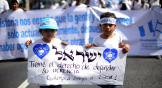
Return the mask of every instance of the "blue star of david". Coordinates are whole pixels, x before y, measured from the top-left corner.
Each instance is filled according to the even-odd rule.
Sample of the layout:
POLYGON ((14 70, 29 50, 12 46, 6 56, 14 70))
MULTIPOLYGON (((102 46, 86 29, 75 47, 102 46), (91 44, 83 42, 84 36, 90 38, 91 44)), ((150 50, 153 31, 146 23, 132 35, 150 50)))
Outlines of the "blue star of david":
POLYGON ((35 48, 35 53, 39 54, 41 57, 45 54, 49 53, 48 52, 48 49, 47 49, 42 46, 41 46, 37 48, 35 48), (43 50, 44 52, 45 53, 40 53, 39 50, 43 50))
POLYGON ((118 52, 116 49, 110 49, 108 48, 104 50, 103 53, 103 58, 110 63, 117 58, 118 52))
POLYGON ((115 53, 114 53, 110 51, 111 52, 105 52, 104 54, 106 55, 105 59, 111 59, 115 58, 115 53), (112 57, 109 56, 110 54, 111 56, 112 57))

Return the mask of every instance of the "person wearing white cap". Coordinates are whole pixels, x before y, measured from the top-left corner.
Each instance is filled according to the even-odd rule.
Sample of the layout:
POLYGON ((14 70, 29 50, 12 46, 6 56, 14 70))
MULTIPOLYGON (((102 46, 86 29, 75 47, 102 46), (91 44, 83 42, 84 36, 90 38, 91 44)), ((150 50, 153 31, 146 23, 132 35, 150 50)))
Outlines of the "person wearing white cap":
POLYGON ((24 10, 20 8, 18 8, 19 4, 19 1, 17 0, 11 0, 10 4, 11 8, 8 12, 19 11, 26 11, 25 7, 24 10))
MULTIPOLYGON (((59 30, 58 25, 57 27, 57 22, 52 18, 44 18, 40 24, 39 31, 41 35, 42 33, 43 38, 41 39, 36 40, 33 44, 31 39, 27 41, 25 45, 26 47, 30 47, 30 43, 31 45, 34 44, 39 44, 49 46, 50 50, 54 49, 53 48, 53 46, 54 46, 58 47, 62 45, 68 45, 68 43, 64 41, 62 41, 58 38, 55 38, 56 33, 57 35, 57 30, 59 30)), ((56 85, 58 84, 54 85, 40 85, 39 83, 40 88, 62 88, 62 85, 56 85)), ((39 49, 41 47, 40 45, 39 49)), ((44 49, 46 49, 45 46, 44 49)), ((41 53, 37 53, 40 54, 41 54, 41 53)), ((37 51, 39 52, 39 50, 37 51)), ((46 59, 48 59, 47 57, 46 59)))
POLYGON ((5 0, 0 0, 0 13, 8 12, 9 8, 8 2, 5 0))

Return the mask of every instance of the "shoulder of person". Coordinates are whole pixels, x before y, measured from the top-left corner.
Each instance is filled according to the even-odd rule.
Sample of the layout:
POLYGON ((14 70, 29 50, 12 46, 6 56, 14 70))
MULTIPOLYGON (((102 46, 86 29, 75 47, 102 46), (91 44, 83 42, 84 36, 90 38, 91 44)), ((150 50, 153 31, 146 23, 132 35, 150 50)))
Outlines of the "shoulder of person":
POLYGON ((54 41, 62 41, 58 38, 54 38, 54 41))
POLYGON ((43 40, 41 39, 40 39, 33 41, 32 39, 32 43, 41 43, 42 42, 43 44, 43 40))
POLYGON ((120 34, 116 33, 115 32, 115 36, 120 37, 118 38, 122 38, 122 36, 120 34))
POLYGON ((19 7, 17 11, 24 11, 24 10, 20 8, 19 7))
POLYGON ((120 37, 121 35, 118 33, 116 33, 114 34, 120 37))
POLYGON ((101 39, 101 37, 99 36, 94 37, 95 40, 101 39))
POLYGON ((43 42, 43 40, 41 39, 37 39, 39 40, 32 40, 32 43, 27 47, 30 48, 28 47, 33 46, 37 44, 42 44, 43 42))

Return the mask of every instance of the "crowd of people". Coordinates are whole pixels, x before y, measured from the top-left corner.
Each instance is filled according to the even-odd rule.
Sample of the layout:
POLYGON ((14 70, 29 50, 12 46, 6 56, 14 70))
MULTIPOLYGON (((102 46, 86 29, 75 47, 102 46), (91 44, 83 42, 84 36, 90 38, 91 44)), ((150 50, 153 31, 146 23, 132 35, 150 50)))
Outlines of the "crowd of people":
MULTIPOLYGON (((50 7, 50 9, 56 9, 61 8, 65 9, 72 6, 87 5, 88 7, 93 6, 101 8, 103 8, 117 10, 133 10, 150 9, 154 9, 152 10, 160 11, 161 13, 161 8, 162 0, 120 0, 122 1, 114 0, 71 0, 68 2, 64 0, 61 0, 60 3, 59 5, 59 3, 55 3, 53 6, 53 3, 50 7)), ((20 4, 19 0, 10 0, 10 2, 8 2, 5 0, 0 0, 0 12, 2 13, 10 11, 24 11, 22 10, 26 11, 26 9, 25 8, 21 9, 19 8, 19 4, 20 4), (9 10, 10 9, 12 10, 9 10)), ((42 3, 41 1, 39 6, 37 1, 36 7, 40 6, 40 8, 45 8, 45 5, 43 5, 43 1, 42 3)))
POLYGON ((134 10, 149 9, 154 9, 159 11, 161 8, 162 1, 160 0, 120 0, 122 1, 114 0, 70 0, 70 2, 65 2, 67 1, 63 0, 61 1, 61 5, 59 7, 58 3, 54 3, 56 4, 52 6, 54 7, 54 6, 56 7, 51 9, 64 8, 64 9, 66 8, 77 5, 84 5, 82 4, 89 6, 87 7, 94 6, 101 8, 104 8, 118 10, 134 10))

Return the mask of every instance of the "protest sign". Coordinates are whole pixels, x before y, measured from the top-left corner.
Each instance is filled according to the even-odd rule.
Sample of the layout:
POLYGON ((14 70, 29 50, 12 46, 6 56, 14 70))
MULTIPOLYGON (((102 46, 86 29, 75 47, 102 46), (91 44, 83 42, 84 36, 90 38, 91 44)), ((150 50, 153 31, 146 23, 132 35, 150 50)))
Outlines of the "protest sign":
POLYGON ((116 49, 109 47, 110 48, 100 47, 92 47, 88 49, 84 47, 80 46, 71 45, 63 46, 57 46, 46 44, 38 44, 34 43, 33 45, 32 43, 28 49, 29 58, 28 59, 28 82, 30 83, 43 84, 47 85, 68 84, 89 84, 87 85, 94 84, 98 84, 119 85, 123 85, 125 70, 126 62, 126 58, 127 54, 123 54, 122 49, 120 48, 116 49))

